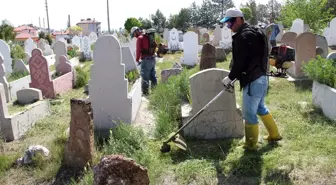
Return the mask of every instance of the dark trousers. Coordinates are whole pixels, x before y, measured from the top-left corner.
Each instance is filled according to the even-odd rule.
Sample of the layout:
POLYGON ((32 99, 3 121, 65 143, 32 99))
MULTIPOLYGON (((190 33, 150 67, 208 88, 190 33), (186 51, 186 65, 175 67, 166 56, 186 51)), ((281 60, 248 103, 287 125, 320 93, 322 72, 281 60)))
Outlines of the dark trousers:
POLYGON ((155 68, 156 60, 155 62, 155 57, 151 58, 146 58, 142 59, 141 64, 141 69, 142 87, 142 93, 146 95, 148 95, 149 81, 151 81, 151 88, 155 87, 157 85, 157 81, 155 68))
POLYGON ((270 42, 272 47, 276 46, 276 40, 271 40, 270 42))

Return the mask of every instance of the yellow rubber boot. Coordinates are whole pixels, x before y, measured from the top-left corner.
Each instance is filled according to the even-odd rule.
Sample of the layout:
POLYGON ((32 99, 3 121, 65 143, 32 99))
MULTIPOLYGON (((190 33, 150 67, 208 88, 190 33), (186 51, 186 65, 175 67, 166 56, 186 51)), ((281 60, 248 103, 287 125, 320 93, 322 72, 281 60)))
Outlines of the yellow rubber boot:
POLYGON ((244 149, 251 150, 257 150, 258 146, 257 147, 259 132, 259 125, 257 124, 253 124, 245 123, 245 143, 243 147, 244 149))
POLYGON ((278 141, 282 139, 282 136, 279 134, 277 126, 271 114, 269 112, 268 114, 261 116, 260 117, 266 128, 269 134, 269 135, 264 137, 265 140, 272 141, 278 141))

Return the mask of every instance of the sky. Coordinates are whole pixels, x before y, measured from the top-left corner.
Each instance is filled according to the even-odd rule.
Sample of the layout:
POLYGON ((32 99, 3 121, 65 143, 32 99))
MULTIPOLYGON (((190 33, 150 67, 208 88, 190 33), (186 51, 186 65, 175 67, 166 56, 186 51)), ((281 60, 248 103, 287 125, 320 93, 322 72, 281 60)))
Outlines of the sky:
MULTIPOLYGON (((76 25, 81 19, 94 18, 101 23, 102 30, 107 30, 108 25, 107 22, 107 15, 106 0, 48 0, 49 17, 50 27, 52 29, 65 29, 67 25, 68 15, 70 15, 71 25, 76 25)), ((117 2, 114 0, 109 0, 110 14, 110 25, 111 29, 118 29, 124 25, 125 20, 129 17, 140 18, 138 17, 149 18, 149 14, 154 14, 157 9, 160 9, 163 14, 168 18, 170 14, 177 14, 181 8, 189 7, 194 1, 199 5, 201 4, 203 0, 171 0, 167 1, 159 0, 144 0, 140 1, 128 0, 120 0, 117 2)), ((6 19, 11 22, 15 27, 24 24, 33 24, 39 27, 39 16, 41 21, 41 25, 43 28, 43 17, 45 20, 45 25, 47 29, 47 22, 45 6, 45 0, 6 0, 2 4, 2 8, 0 12, 0 20, 6 19)), ((246 2, 248 0, 234 0, 235 5, 238 7, 242 3, 246 2)), ((267 4, 268 0, 256 0, 257 3, 267 4)))

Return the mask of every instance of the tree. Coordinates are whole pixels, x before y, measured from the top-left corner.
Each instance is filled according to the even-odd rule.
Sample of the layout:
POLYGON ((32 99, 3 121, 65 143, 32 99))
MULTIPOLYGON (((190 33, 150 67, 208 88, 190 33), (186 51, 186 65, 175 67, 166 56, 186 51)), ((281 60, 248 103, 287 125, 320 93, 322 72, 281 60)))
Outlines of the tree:
POLYGON ((140 27, 142 26, 141 22, 137 19, 133 17, 130 18, 129 18, 125 21, 124 25, 125 29, 129 32, 131 31, 131 28, 135 26, 140 27))
POLYGON ((189 10, 190 10, 191 20, 191 24, 194 26, 199 26, 200 20, 200 10, 199 12, 200 7, 198 6, 197 5, 195 2, 193 2, 190 7, 189 10))
POLYGON ((251 21, 250 20, 252 17, 252 13, 250 8, 246 7, 239 9, 243 12, 245 20, 247 21, 251 21))
POLYGON ((70 35, 78 35, 82 32, 82 28, 78 26, 71 26, 69 29, 70 35))
POLYGON ((335 17, 336 17, 336 1, 334 0, 328 0, 327 4, 325 8, 325 10, 328 10, 329 9, 331 14, 335 17))
POLYGON ((191 24, 191 12, 190 10, 186 8, 182 8, 179 13, 177 17, 177 28, 181 29, 182 31, 186 31, 189 27, 191 24))
POLYGON ((203 2, 199 10, 199 22, 200 26, 207 28, 211 27, 212 26, 216 23, 218 22, 219 18, 216 14, 216 9, 215 4, 214 6, 210 0, 203 0, 203 2))
POLYGON ((2 22, 0 26, 0 39, 7 41, 12 41, 14 40, 16 35, 14 31, 14 28, 10 22, 6 20, 2 20, 2 22))
POLYGON ((270 17, 267 10, 267 6, 263 4, 259 4, 257 7, 257 20, 261 22, 266 22, 269 18, 270 17))
POLYGON ((304 23, 309 25, 313 33, 321 33, 323 28, 327 27, 328 24, 332 18, 331 9, 327 9, 325 8, 328 1, 329 0, 287 0, 287 1, 283 7, 282 5, 281 14, 279 19, 283 24, 284 26, 288 26, 292 25, 292 21, 298 18, 303 19, 304 23))
POLYGON ((269 0, 267 6, 266 4, 267 10, 267 14, 269 15, 269 19, 272 19, 273 21, 277 19, 280 15, 281 5, 277 0, 269 0))
POLYGON ((144 29, 148 29, 152 28, 152 21, 148 19, 144 19, 140 17, 138 20, 139 20, 142 26, 140 27, 144 29))
POLYGON ((222 16, 223 18, 226 10, 235 6, 232 0, 212 0, 212 1, 216 6, 218 8, 216 12, 216 13, 218 12, 220 17, 222 18, 222 16))
POLYGON ((156 31, 160 31, 160 29, 165 27, 166 22, 166 18, 160 10, 158 9, 154 15, 152 15, 153 26, 158 30, 156 31))
POLYGON ((169 16, 167 27, 170 29, 175 28, 179 28, 177 27, 178 23, 178 14, 174 14, 176 15, 170 15, 170 18, 169 16))
POLYGON ((248 1, 250 2, 246 3, 246 7, 249 7, 251 11, 251 18, 249 20, 250 24, 255 25, 259 24, 258 23, 257 16, 257 6, 255 0, 250 0, 248 1))

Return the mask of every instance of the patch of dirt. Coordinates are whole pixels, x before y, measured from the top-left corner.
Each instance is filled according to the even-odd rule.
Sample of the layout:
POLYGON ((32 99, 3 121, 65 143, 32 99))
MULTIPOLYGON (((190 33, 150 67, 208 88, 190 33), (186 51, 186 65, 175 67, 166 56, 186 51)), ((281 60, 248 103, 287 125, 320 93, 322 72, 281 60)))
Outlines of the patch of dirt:
POLYGON ((143 129, 146 135, 147 135, 151 138, 153 138, 155 126, 155 119, 153 113, 149 110, 148 105, 149 107, 149 101, 146 97, 142 97, 142 100, 138 113, 134 122, 134 126, 139 127, 143 129))

